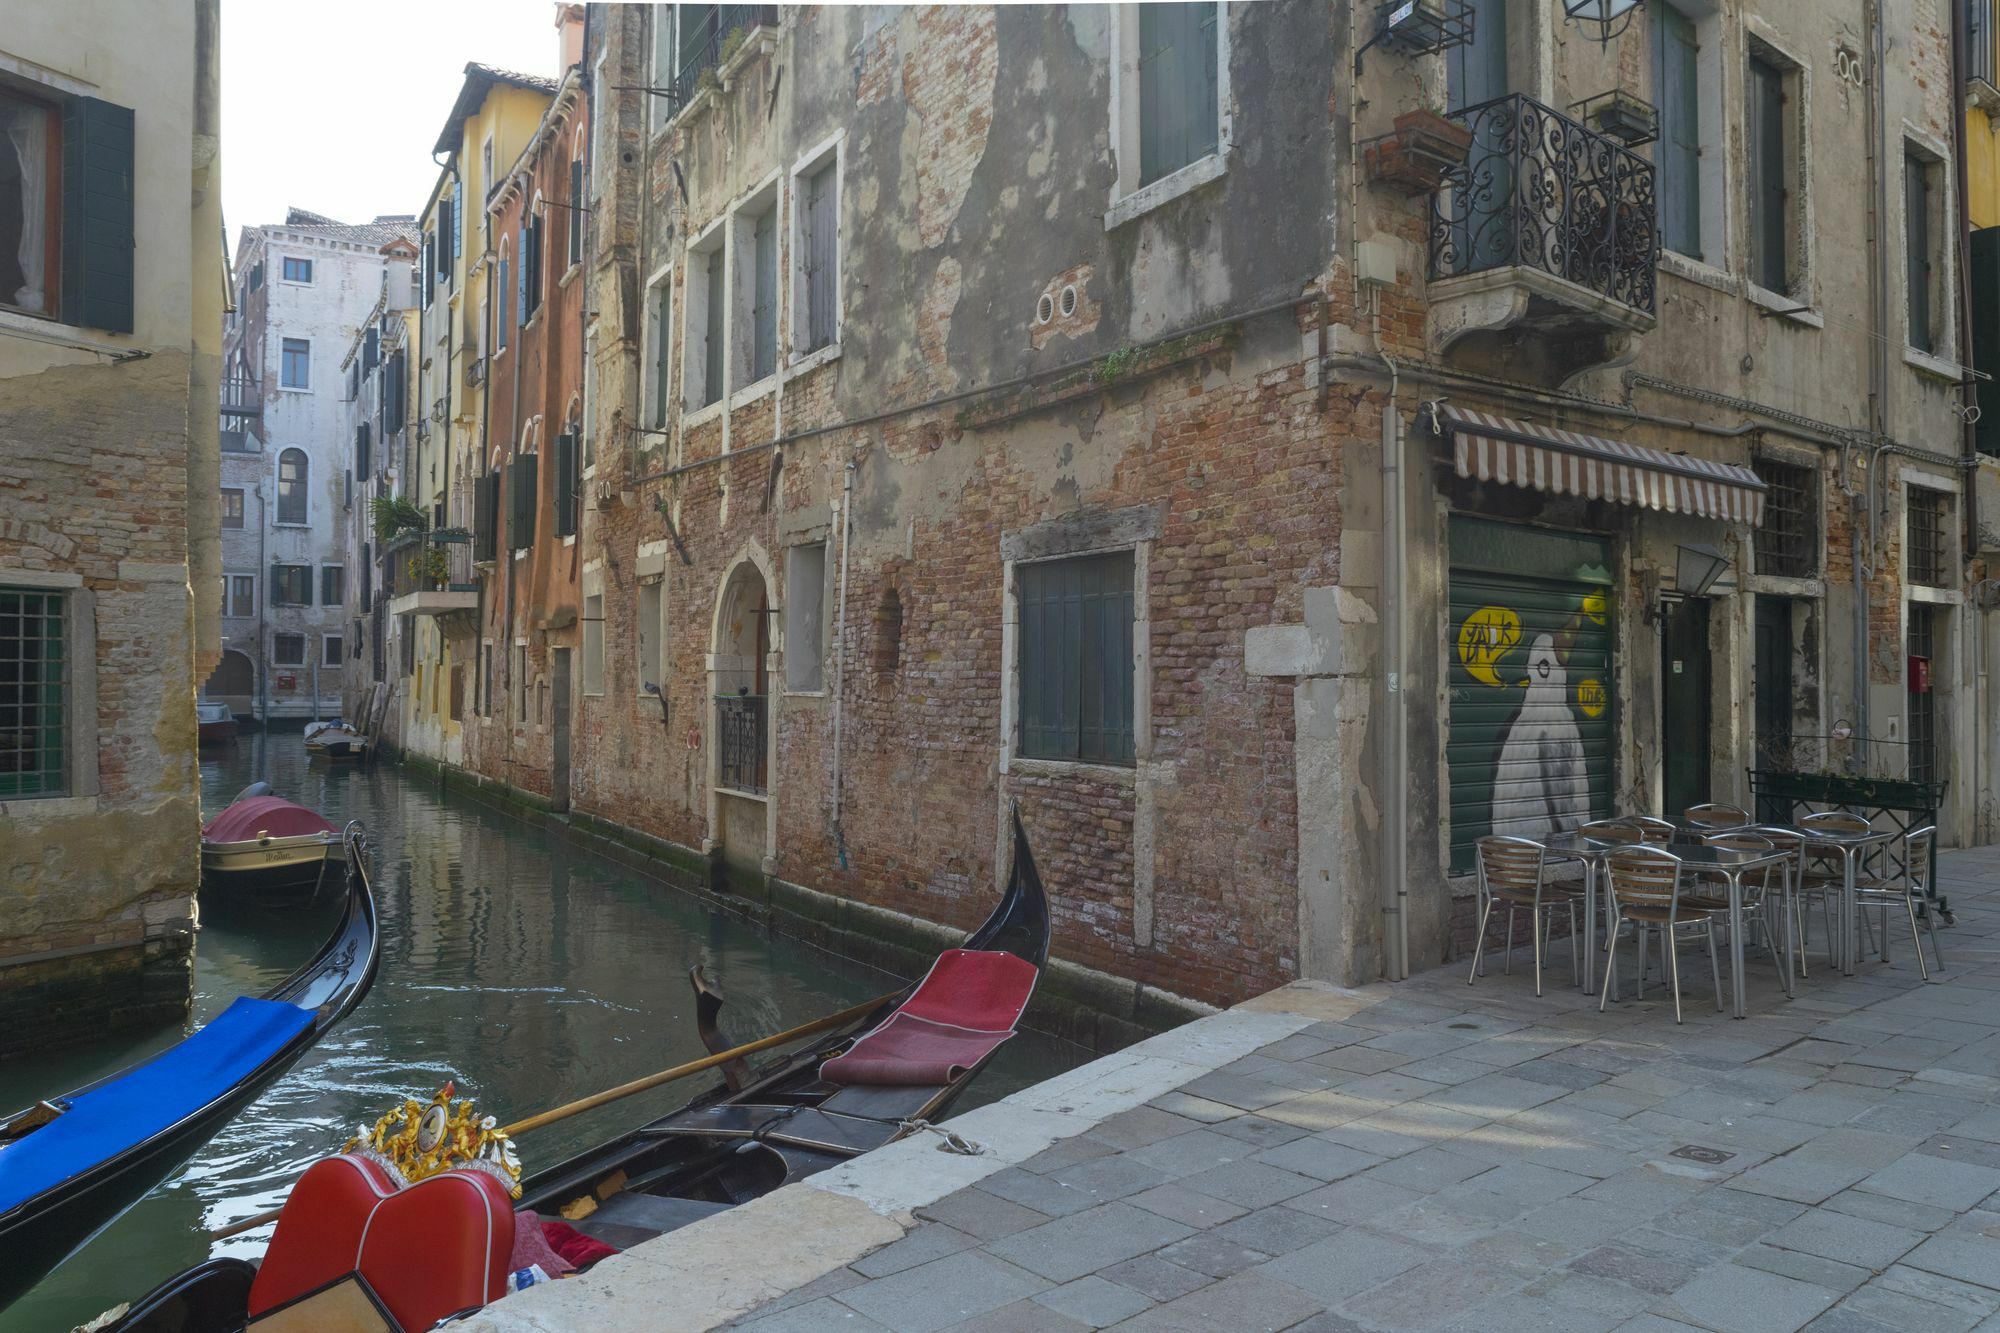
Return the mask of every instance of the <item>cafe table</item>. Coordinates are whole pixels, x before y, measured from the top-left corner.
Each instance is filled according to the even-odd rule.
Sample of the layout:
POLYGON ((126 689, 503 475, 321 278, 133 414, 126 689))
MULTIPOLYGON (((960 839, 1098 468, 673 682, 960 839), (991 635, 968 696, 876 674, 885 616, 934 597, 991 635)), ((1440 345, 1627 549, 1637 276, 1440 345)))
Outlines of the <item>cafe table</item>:
MULTIPOLYGON (((1742 877, 1749 872, 1781 864, 1789 860, 1790 852, 1776 847, 1762 851, 1700 845, 1677 844, 1667 850, 1681 861, 1683 873, 1711 872, 1725 881, 1728 892, 1731 991, 1733 1017, 1746 1018, 1743 948, 1742 877)), ((1604 868, 1608 855, 1631 844, 1603 842, 1573 832, 1551 835, 1542 841, 1552 862, 1580 861, 1585 867, 1585 953, 1584 992, 1594 993, 1594 946, 1599 884, 1609 888, 1604 868)), ((1783 976, 1786 993, 1791 994, 1791 911, 1782 907, 1778 915, 1783 923, 1781 948, 1786 965, 1783 976)), ((1784 892, 1789 893, 1789 875, 1784 892)))
POLYGON ((1858 924, 1856 888, 1859 861, 1868 850, 1886 843, 1899 836, 1896 831, 1871 828, 1860 832, 1848 832, 1799 826, 1792 829, 1806 843, 1806 848, 1839 851, 1843 860, 1843 880, 1839 919, 1839 939, 1832 951, 1838 967, 1844 975, 1853 975, 1858 952, 1855 937, 1858 924))

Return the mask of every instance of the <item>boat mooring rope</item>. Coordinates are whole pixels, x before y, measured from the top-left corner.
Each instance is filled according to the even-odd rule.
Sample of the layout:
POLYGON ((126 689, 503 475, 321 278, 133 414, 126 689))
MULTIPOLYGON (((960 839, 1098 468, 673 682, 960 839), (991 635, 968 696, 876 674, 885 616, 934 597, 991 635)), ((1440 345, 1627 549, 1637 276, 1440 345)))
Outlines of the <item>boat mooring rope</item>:
POLYGON ((990 1150, 986 1145, 967 1139, 953 1131, 941 1127, 921 1118, 901 1120, 900 1125, 906 1134, 927 1131, 939 1135, 943 1141, 938 1146, 939 1151, 969 1156, 986 1155, 990 1150))

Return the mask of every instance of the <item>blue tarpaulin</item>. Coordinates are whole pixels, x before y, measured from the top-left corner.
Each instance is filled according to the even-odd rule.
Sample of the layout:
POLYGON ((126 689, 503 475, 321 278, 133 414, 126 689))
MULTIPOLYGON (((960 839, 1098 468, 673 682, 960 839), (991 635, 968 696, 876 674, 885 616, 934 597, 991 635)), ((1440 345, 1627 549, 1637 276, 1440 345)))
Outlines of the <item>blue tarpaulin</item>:
POLYGON ((0 1149, 0 1215, 30 1199, 167 1128, 217 1098, 290 1044, 312 1021, 312 1012, 289 1003, 244 997, 185 1040, 101 1086, 78 1095, 57 1119, 0 1149))

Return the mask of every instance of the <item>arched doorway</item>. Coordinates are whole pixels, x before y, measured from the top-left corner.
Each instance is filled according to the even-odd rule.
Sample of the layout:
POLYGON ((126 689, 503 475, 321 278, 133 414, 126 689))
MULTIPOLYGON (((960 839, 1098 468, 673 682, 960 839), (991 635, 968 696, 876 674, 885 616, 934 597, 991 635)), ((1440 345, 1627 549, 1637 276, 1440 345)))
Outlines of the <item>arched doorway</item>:
POLYGON ((249 657, 240 651, 225 649, 218 664, 201 691, 203 697, 226 702, 233 713, 241 717, 251 715, 255 691, 255 669, 249 657))
POLYGON ((712 640, 710 691, 713 701, 713 756, 711 770, 711 827, 729 880, 754 882, 770 849, 770 771, 771 725, 769 657, 776 630, 770 583, 760 561, 748 556, 737 563, 725 579, 718 598, 712 640))

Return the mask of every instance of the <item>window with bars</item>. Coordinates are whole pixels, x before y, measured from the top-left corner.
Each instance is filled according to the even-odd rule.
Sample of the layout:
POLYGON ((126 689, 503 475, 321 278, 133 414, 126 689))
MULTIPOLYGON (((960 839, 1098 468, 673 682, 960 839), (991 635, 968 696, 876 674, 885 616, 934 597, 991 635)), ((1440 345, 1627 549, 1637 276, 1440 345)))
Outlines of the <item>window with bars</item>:
POLYGON ((299 667, 305 665, 305 635, 297 633, 281 632, 273 635, 272 664, 278 667, 299 667))
POLYGON ((1811 578, 1818 568, 1819 536, 1812 469, 1760 459, 1755 462, 1754 470, 1767 487, 1762 520, 1755 533, 1754 544, 1758 573, 1771 577, 1811 578))
POLYGON ((1134 763, 1133 690, 1134 557, 1129 551, 1019 565, 1016 574, 1020 621, 1019 650, 1020 754, 1024 757, 1123 765, 1134 763))
POLYGON ((67 735, 70 685, 67 650, 68 603, 63 592, 0 586, 0 798, 59 796, 67 790, 67 735))
POLYGON ((1908 583, 1934 587, 1947 587, 1950 570, 1949 550, 1951 495, 1944 492, 1913 486, 1909 490, 1905 562, 1908 583))

